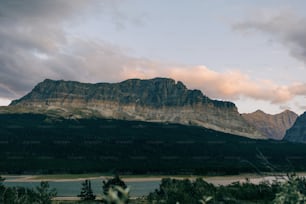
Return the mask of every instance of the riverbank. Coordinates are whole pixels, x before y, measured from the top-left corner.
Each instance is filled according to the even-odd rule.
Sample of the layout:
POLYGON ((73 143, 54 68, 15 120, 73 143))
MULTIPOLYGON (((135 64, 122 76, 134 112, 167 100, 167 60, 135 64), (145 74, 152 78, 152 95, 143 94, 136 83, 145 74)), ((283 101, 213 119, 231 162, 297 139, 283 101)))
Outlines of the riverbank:
MULTIPOLYGON (((84 175, 21 175, 1 175, 6 179, 4 183, 5 186, 10 187, 18 186, 28 188, 36 188, 39 184, 40 181, 48 181, 51 188, 55 188, 58 193, 54 201, 63 201, 72 202, 79 199, 77 196, 80 192, 82 186, 81 184, 84 179, 91 179, 92 188, 95 195, 101 196, 102 192, 102 181, 112 177, 108 175, 86 174, 84 175)), ((130 194, 132 198, 140 198, 144 197, 158 189, 163 178, 171 178, 179 180, 188 179, 193 181, 197 178, 201 177, 207 182, 214 184, 216 186, 226 186, 235 182, 245 182, 247 181, 254 184, 257 184, 263 181, 267 182, 271 182, 275 180, 280 181, 286 179, 286 174, 267 174, 263 175, 253 174, 239 174, 241 175, 221 176, 213 176, 177 175, 173 176, 167 175, 133 175, 121 176, 122 179, 130 189, 130 194)), ((296 175, 306 177, 306 172, 301 172, 296 175)))
MULTIPOLYGON (((218 184, 233 182, 244 180, 247 178, 254 181, 258 180, 262 180, 273 177, 273 178, 284 177, 286 176, 286 173, 264 173, 260 175, 258 174, 253 174, 250 173, 246 174, 233 175, 217 176, 209 176, 187 175, 126 175, 120 176, 124 182, 141 182, 160 181, 164 178, 183 179, 190 179, 192 180, 200 177, 207 181, 211 183, 218 184)), ((105 180, 109 179, 113 177, 112 175, 92 174, 55 174, 53 175, 2 175, 2 177, 6 179, 5 182, 38 182, 42 181, 55 182, 66 182, 83 181, 87 179, 90 180, 105 180)), ((298 172, 296 175, 306 177, 306 172, 298 172)))

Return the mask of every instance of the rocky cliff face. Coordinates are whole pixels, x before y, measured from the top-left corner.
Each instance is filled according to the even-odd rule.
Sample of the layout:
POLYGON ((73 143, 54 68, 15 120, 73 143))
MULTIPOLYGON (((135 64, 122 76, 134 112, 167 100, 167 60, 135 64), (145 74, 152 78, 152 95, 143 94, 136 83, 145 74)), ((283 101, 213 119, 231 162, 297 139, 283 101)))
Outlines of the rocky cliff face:
POLYGON ((287 129, 291 128, 295 121, 298 116, 297 114, 291 111, 287 110, 281 113, 273 115, 267 114, 262 111, 258 110, 254 112, 249 114, 242 114, 242 115, 249 124, 252 125, 259 130, 262 134, 271 139, 282 140, 285 135, 287 129))
POLYGON ((293 126, 287 131, 285 136, 284 139, 285 140, 293 142, 297 142, 306 143, 306 112, 303 112, 305 113, 300 116, 299 116, 293 126))
POLYGON ((238 112, 236 107, 233 103, 214 100, 209 99, 198 90, 188 90, 182 82, 175 82, 174 80, 165 78, 157 78, 149 80, 130 79, 119 83, 103 83, 91 84, 68 81, 54 81, 48 79, 38 84, 30 93, 18 100, 13 101, 10 106, 14 106, 17 109, 25 109, 40 112, 59 114, 65 117, 92 117, 90 116, 118 119, 165 122, 196 125, 238 135, 256 138, 265 138, 254 128, 243 119, 238 112))

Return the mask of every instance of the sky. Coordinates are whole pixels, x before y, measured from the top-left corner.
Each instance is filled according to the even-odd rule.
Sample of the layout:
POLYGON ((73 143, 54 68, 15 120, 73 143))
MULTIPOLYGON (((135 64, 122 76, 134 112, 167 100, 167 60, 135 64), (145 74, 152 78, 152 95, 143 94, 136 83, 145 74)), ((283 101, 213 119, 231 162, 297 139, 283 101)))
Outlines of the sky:
POLYGON ((260 109, 272 115, 288 109, 300 114, 306 111, 306 0, 258 0, 254 1, 234 0, 102 0, 0 0, 0 105, 8 105, 10 101, 19 98, 32 90, 35 85, 47 78, 57 80, 71 80, 94 83, 101 82, 118 82, 131 78, 149 79, 156 77, 166 77, 181 81, 190 89, 198 89, 212 99, 231 101, 235 103, 240 113, 248 113, 260 109))

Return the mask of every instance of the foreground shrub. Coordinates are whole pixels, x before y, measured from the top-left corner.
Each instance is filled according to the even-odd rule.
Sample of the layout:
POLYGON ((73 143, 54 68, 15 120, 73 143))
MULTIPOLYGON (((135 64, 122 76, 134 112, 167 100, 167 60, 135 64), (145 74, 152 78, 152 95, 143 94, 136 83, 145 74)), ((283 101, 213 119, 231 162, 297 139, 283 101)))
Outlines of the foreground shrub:
POLYGON ((305 204, 306 202, 306 179, 301 177, 299 177, 294 174, 292 175, 288 175, 288 181, 281 184, 280 189, 280 190, 276 195, 274 202, 276 204, 305 204))
POLYGON ((115 177, 106 181, 103 181, 103 185, 102 187, 103 191, 102 198, 102 203, 111 204, 125 204, 129 202, 129 187, 128 189, 124 181, 120 179, 120 178, 117 174, 115 177))
POLYGON ((149 194, 148 199, 149 203, 178 203, 176 202, 183 203, 187 203, 191 204, 195 203, 199 203, 200 200, 203 199, 203 196, 210 196, 216 194, 216 189, 213 185, 206 182, 202 179, 197 179, 193 182, 187 179, 183 180, 179 180, 166 178, 167 179, 162 179, 159 189, 155 190, 155 192, 149 194))
POLYGON ((171 179, 167 178, 162 180, 160 187, 153 192, 148 195, 148 202, 151 203, 157 204, 161 203, 174 204, 178 203, 183 204, 187 203, 190 204, 209 203, 213 204, 222 203, 230 204, 243 203, 273 203, 276 198, 276 194, 280 192, 281 188, 281 184, 278 182, 271 183, 267 182, 262 182, 259 184, 253 184, 247 179, 244 183, 236 182, 226 186, 215 186, 209 183, 198 177, 195 181, 186 180, 188 179, 182 180, 171 179))
POLYGON ((5 187, 2 183, 4 180, 0 178, 0 203, 9 204, 51 204, 52 202, 52 198, 56 196, 57 193, 55 189, 50 189, 49 183, 47 182, 41 182, 39 187, 38 185, 35 190, 29 188, 19 187, 5 187))

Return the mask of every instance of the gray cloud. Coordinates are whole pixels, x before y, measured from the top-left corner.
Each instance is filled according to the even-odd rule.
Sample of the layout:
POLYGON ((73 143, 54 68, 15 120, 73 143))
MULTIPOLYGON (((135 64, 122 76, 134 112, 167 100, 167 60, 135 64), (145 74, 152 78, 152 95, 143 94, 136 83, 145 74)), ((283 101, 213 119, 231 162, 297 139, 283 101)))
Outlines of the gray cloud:
POLYGON ((116 6, 121 0, 75 0, 71 1, 55 0, 29 0, 25 1, 21 0, 0 0, 0 89, 0 98, 5 98, 14 99, 20 97, 30 90, 36 84, 46 78, 87 81, 110 81, 118 79, 118 73, 123 66, 128 61, 132 60, 123 53, 120 48, 114 46, 106 43, 96 43, 92 41, 84 39, 72 37, 65 33, 65 23, 84 14, 85 15, 93 11, 97 12, 99 9, 109 15, 116 24, 124 25, 126 22, 123 18, 124 16, 116 6))
POLYGON ((286 105, 283 105, 279 106, 279 109, 282 110, 292 110, 292 108, 290 106, 286 105))
POLYGON ((30 0, 26 1, 18 0, 1 0, 0 15, 0 81, 1 87, 0 92, 1 96, 12 98, 19 96, 26 91, 42 78, 53 72, 52 68, 49 64, 47 65, 34 54, 41 53, 47 56, 55 56, 59 51, 61 46, 65 44, 67 40, 61 24, 63 19, 68 17, 78 10, 85 6, 86 1, 82 0, 68 1, 54 0, 50 1, 30 0))
POLYGON ((36 21, 40 19, 48 19, 52 18, 61 20, 62 17, 78 9, 82 6, 86 5, 86 0, 78 0, 70 1, 54 0, 50 1, 50 0, 45 1, 37 0, 29 0, 25 1, 21 0, 1 0, 0 3, 1 3, 0 14, 2 18, 6 18, 12 20, 23 21, 27 19, 31 19, 36 21), (36 18, 39 17, 39 19, 36 18))
MULTIPOLYGON (((240 72, 231 72, 219 73, 203 66, 185 66, 161 62, 147 59, 130 57, 125 50, 112 44, 73 36, 65 33, 65 23, 91 11, 95 14, 101 8, 101 12, 105 12, 108 17, 119 29, 123 29, 129 20, 133 22, 136 18, 128 18, 126 14, 122 14, 116 6, 121 0, 75 0, 71 1, 57 0, 26 0, 0 0, 0 102, 4 99, 16 99, 27 93, 39 82, 46 78, 72 80, 87 82, 98 82, 105 81, 112 82, 119 81, 129 78, 152 78, 157 76, 168 77, 183 81, 191 88, 204 89, 204 93, 211 97, 227 99, 236 99, 241 96, 278 103, 286 102, 297 95, 306 95, 306 84, 295 84, 283 87, 272 82, 255 81, 240 72), (99 9, 96 5, 101 5, 99 9)), ((298 44, 303 33, 294 23, 272 20, 277 22, 273 27, 268 19, 266 24, 262 25, 262 21, 255 27, 256 29, 277 35, 279 40, 290 47, 297 46, 300 51, 298 56, 303 60, 303 51, 306 46, 302 42, 298 44)), ((236 29, 243 30, 254 28, 254 23, 245 22, 236 25, 236 29)), ((290 19, 295 22, 295 18, 291 17, 290 19)), ((137 22, 130 23, 137 24, 137 22)))
POLYGON ((278 12, 266 11, 260 11, 253 16, 249 19, 239 22, 233 25, 233 29, 241 31, 248 31, 253 30, 258 31, 272 35, 272 39, 280 42, 288 48, 291 55, 292 56, 306 64, 306 26, 306 18, 298 16, 297 14, 289 10, 283 10, 278 12))

